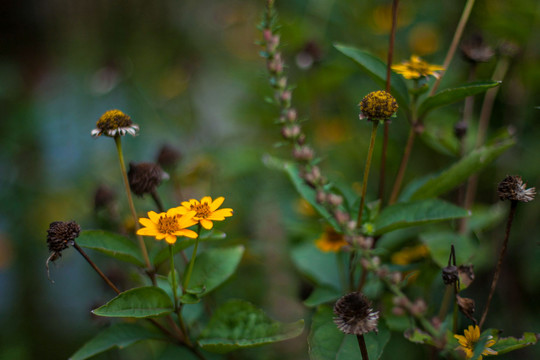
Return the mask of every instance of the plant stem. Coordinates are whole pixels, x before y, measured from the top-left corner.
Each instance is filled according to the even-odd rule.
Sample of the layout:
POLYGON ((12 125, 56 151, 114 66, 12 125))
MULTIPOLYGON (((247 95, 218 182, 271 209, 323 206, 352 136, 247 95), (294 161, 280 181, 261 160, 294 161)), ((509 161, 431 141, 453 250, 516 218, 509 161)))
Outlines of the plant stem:
POLYGON ((162 202, 156 190, 155 189, 150 193, 151 195, 153 200, 157 207, 160 212, 165 212, 162 202))
MULTIPOLYGON (((130 188, 128 179, 122 150, 121 141, 121 137, 117 135, 114 138, 117 150, 118 155, 125 188, 131 213, 134 221, 136 230, 140 228, 133 201, 130 188)), ((153 282, 155 282, 155 278, 154 274, 148 255, 147 249, 143 239, 141 235, 136 235, 138 240, 141 251, 147 267, 147 271, 151 277, 153 282)))
POLYGON ((174 307, 176 311, 178 308, 178 298, 177 289, 176 272, 174 264, 174 258, 173 245, 169 243, 170 264, 170 270, 172 277, 172 287, 174 299, 174 307))
POLYGON ((80 246, 79 246, 75 241, 73 246, 85 259, 92 267, 111 288, 118 294, 122 293, 121 292, 111 281, 97 266, 88 256, 80 246))
POLYGON ((192 273, 197 253, 198 246, 199 242, 199 238, 201 229, 201 225, 199 224, 198 223, 197 231, 197 235, 198 235, 195 241, 195 244, 192 256, 189 263, 188 268, 184 277, 183 283, 182 288, 183 286, 183 291, 185 292, 189 285, 190 278, 192 273))
POLYGON ((446 70, 443 70, 431 89, 429 96, 432 96, 436 91, 444 75, 448 68, 457 48, 459 42, 462 36, 463 32, 472 10, 475 0, 467 0, 459 22, 454 35, 453 39, 446 56, 443 66, 446 70))
MULTIPOLYGON (((389 47, 387 60, 386 83, 386 92, 390 93, 391 87, 391 68, 394 48, 397 19, 397 11, 399 3, 399 0, 393 0, 392 5, 392 23, 390 36, 389 41, 389 47)), ((384 122, 383 142, 381 156, 380 172, 379 183, 379 194, 378 198, 383 202, 385 183, 387 149, 389 134, 389 122, 384 122)))
POLYGON ((362 224, 362 220, 363 210, 365 203, 365 198, 367 190, 367 186, 369 174, 374 147, 378 124, 379 126, 379 120, 374 120, 371 135, 370 143, 366 162, 364 172, 362 187, 361 201, 357 221, 357 228, 361 228, 362 224))
POLYGON ((362 359, 365 360, 369 360, 369 358, 365 342, 364 336, 363 334, 361 335, 357 335, 357 339, 361 353, 362 359))
POLYGON ((409 133, 407 141, 403 155, 397 175, 393 187, 389 201, 389 205, 392 205, 397 199, 401 186, 411 153, 413 147, 416 134, 415 124, 412 124, 409 133))
POLYGON ((489 308, 500 274, 503 260, 507 251, 508 244, 510 231, 518 201, 514 200, 511 200, 511 205, 506 227, 505 237, 501 248, 493 279, 491 285, 490 291, 485 308, 478 327, 482 328, 488 314, 489 308))

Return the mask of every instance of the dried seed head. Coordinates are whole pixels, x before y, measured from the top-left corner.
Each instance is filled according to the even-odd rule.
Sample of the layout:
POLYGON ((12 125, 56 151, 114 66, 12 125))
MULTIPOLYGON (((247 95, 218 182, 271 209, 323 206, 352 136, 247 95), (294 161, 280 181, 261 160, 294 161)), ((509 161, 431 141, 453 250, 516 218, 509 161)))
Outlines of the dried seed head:
POLYGON ((385 91, 375 91, 377 92, 372 92, 363 98, 359 105, 361 112, 360 119, 366 118, 369 120, 387 120, 398 110, 398 105, 394 97, 385 91))
POLYGON ((495 54, 494 50, 488 45, 484 42, 483 38, 480 34, 476 34, 471 36, 463 41, 460 47, 463 57, 468 61, 472 63, 488 62, 495 54))
POLYGON ((128 177, 131 190, 137 195, 141 196, 145 194, 154 192, 163 179, 168 179, 168 174, 163 171, 159 165, 152 163, 142 163, 136 164, 131 162, 129 166, 128 177))
POLYGON ((442 275, 443 281, 445 285, 449 285, 453 284, 459 280, 458 272, 458 268, 457 267, 452 265, 453 266, 448 266, 443 268, 442 271, 442 275))
POLYGON ((474 269, 473 265, 460 265, 458 268, 458 273, 459 279, 461 283, 465 288, 469 286, 474 280, 475 278, 474 269))
POLYGON ((342 297, 335 303, 333 311, 336 316, 334 318, 334 322, 340 330, 346 334, 350 334, 361 335, 368 332, 373 331, 377 332, 378 312, 373 311, 371 304, 367 298, 361 292, 352 292, 342 297))
POLYGON ((473 316, 473 315, 475 311, 475 303, 473 299, 460 297, 459 295, 456 295, 456 300, 460 311, 475 324, 477 323, 476 319, 473 316))
POLYGON ((96 211, 102 208, 107 208, 114 201, 116 196, 114 192, 111 188, 107 186, 102 184, 96 190, 94 196, 94 208, 96 211))
POLYGON ((59 221, 55 221, 50 224, 47 233, 47 241, 48 247, 51 252, 59 253, 73 244, 74 240, 79 236, 81 229, 79 225, 75 221, 65 222, 59 221))
POLYGON ((180 151, 174 147, 168 144, 164 144, 160 149, 157 158, 157 163, 164 168, 169 168, 173 167, 182 159, 182 155, 180 151))
POLYGON ((536 195, 536 191, 534 187, 532 188, 526 189, 526 183, 523 182, 520 176, 508 176, 498 184, 498 195, 501 200, 508 200, 524 202, 528 202, 533 200, 535 195, 536 195))

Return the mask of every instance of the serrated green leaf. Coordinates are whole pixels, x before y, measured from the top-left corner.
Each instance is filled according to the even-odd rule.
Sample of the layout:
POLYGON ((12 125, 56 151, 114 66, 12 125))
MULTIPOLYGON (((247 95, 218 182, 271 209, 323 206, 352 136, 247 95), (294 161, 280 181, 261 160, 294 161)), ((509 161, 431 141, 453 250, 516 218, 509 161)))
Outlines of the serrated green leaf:
POLYGON ((433 345, 434 343, 432 336, 425 332, 417 328, 413 328, 415 329, 410 329, 406 331, 405 330, 404 336, 405 338, 414 343, 423 344, 429 344, 433 345))
POLYGON ((285 171, 298 192, 327 222, 333 226, 336 231, 340 231, 340 227, 333 216, 322 206, 316 201, 316 193, 314 189, 308 186, 300 176, 298 168, 295 164, 270 156, 265 156, 263 160, 267 166, 280 170, 285 171))
MULTIPOLYGON (((376 83, 382 87, 385 87, 386 81, 387 66, 384 62, 374 55, 364 50, 358 49, 353 47, 340 44, 335 44, 334 47, 342 53, 355 61, 376 83)), ((407 86, 402 77, 392 72, 391 75, 391 93, 396 99, 400 108, 407 113, 409 112, 409 95, 407 86)))
POLYGON ((154 330, 151 330, 140 325, 136 324, 118 323, 120 324, 115 324, 104 330, 86 343, 76 352, 70 357, 70 360, 84 360, 116 347, 120 349, 125 348, 139 341, 150 339, 157 340, 166 340, 164 335, 154 330))
POLYGON ((291 256, 294 263, 298 270, 305 276, 316 284, 323 286, 336 287, 341 283, 338 271, 338 264, 336 256, 336 253, 328 252, 323 252, 317 248, 313 243, 305 243, 293 248, 291 256))
POLYGON ((101 230, 82 230, 76 241, 79 246, 83 248, 96 250, 107 255, 119 260, 128 262, 140 266, 144 266, 144 261, 141 255, 140 250, 135 243, 123 236, 115 233, 101 230))
MULTIPOLYGON (((169 255, 170 255, 168 246, 158 248, 157 246, 154 251, 150 255, 151 259, 155 266, 157 266, 169 259, 169 255)), ((222 240, 226 238, 226 234, 221 231, 215 230, 202 232, 199 239, 200 242, 213 241, 218 241, 222 240)), ((182 238, 173 245, 173 253, 176 254, 183 250, 184 250, 195 244, 195 239, 187 238, 182 238)))
POLYGON ((375 222, 375 235, 380 235, 397 229, 424 224, 441 221, 459 218, 468 216, 469 212, 465 209, 456 206, 447 202, 437 199, 427 199, 418 201, 403 203, 399 203, 389 206, 382 210, 375 222))
POLYGON ((537 343, 540 337, 540 334, 529 332, 525 332, 522 337, 518 339, 514 337, 506 337, 497 339, 495 344, 490 348, 498 352, 498 354, 503 354, 529 346, 534 345, 537 343))
POLYGON ((408 185, 401 196, 400 200, 416 200, 436 197, 445 193, 453 189, 465 181, 470 176, 480 171, 492 162, 505 151, 515 144, 515 140, 511 138, 507 138, 494 145, 483 147, 473 151, 454 164, 444 171, 421 178, 408 185))
POLYGON ((434 109, 454 103, 464 99, 469 96, 475 95, 486 91, 494 87, 499 86, 501 82, 497 81, 486 81, 484 82, 475 82, 454 88, 446 89, 436 94, 425 99, 418 107, 418 114, 420 119, 424 119, 427 114, 434 109))
POLYGON ((200 358, 183 346, 169 344, 157 358, 157 360, 199 360, 200 358))
POLYGON ((189 289, 203 289, 196 295, 199 297, 206 295, 224 282, 234 274, 244 252, 244 246, 237 246, 233 247, 210 249, 198 255, 195 262, 190 280, 189 289))
POLYGON ((468 236, 446 231, 440 231, 438 232, 420 234, 420 239, 429 249, 430 255, 437 265, 442 268, 448 265, 448 260, 450 253, 451 245, 454 245, 456 254, 456 264, 464 264, 469 262, 477 247, 476 243, 471 240, 468 236))
POLYGON ((110 317, 130 317, 141 318, 154 317, 166 314, 172 312, 174 308, 169 296, 164 290, 158 287, 149 286, 131 289, 121 293, 106 304, 92 311, 96 315, 110 317))
MULTIPOLYGON (((352 335, 347 335, 338 330, 333 321, 334 315, 332 309, 328 306, 320 306, 314 316, 308 340, 309 350, 309 355, 311 360, 323 360, 332 359, 339 360, 360 359, 361 357, 356 336, 352 335)), ((371 332, 364 335, 368 353, 369 359, 376 360, 380 358, 386 345, 390 338, 390 332, 384 323, 380 320, 378 328, 378 334, 371 332)))
POLYGON ((293 323, 286 324, 274 321, 267 316, 262 310, 258 309, 250 303, 242 300, 231 300, 216 310, 207 326, 203 331, 198 341, 199 345, 205 350, 218 353, 226 353, 237 349, 253 347, 286 340, 297 336, 302 333, 304 326, 303 320, 293 323))

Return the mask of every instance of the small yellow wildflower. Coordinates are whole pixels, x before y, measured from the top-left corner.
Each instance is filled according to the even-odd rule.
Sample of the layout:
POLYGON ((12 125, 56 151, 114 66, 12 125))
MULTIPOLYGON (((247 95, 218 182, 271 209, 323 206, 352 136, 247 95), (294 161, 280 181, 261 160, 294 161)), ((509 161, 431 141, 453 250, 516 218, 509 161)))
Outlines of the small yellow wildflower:
POLYGON ((191 211, 195 211, 195 216, 192 218, 207 230, 212 229, 213 225, 212 221, 223 221, 225 217, 229 217, 233 215, 233 209, 230 208, 218 209, 224 201, 224 197, 218 197, 213 202, 211 197, 205 196, 200 201, 193 199, 183 202, 181 207, 175 208, 181 213, 186 213, 191 211))
POLYGON ((360 119, 366 118, 369 120, 387 120, 398 110, 398 105, 395 99, 392 95, 385 91, 376 91, 370 93, 363 98, 359 104, 361 112, 360 119))
MULTIPOLYGON (((453 335, 458 340, 460 345, 458 349, 460 349, 464 351, 466 355, 467 359, 472 358, 474 353, 475 347, 480 337, 480 328, 476 325, 469 325, 468 330, 464 330, 464 335, 453 335)), ((497 355, 497 352, 489 348, 489 347, 494 345, 497 342, 490 336, 481 355, 477 360, 482 360, 483 355, 497 355)))
POLYGON ((180 214, 176 207, 165 212, 159 214, 153 211, 148 212, 148 218, 139 218, 139 222, 145 227, 138 230, 136 234, 146 236, 154 236, 158 240, 165 239, 168 244, 175 244, 177 236, 183 236, 191 238, 197 238, 198 234, 194 231, 186 228, 197 223, 197 222, 194 218, 196 211, 191 211, 180 214))
POLYGON ((345 240, 343 235, 335 231, 332 227, 328 227, 321 236, 315 243, 318 249, 324 252, 336 252, 340 250, 344 246, 348 244, 345 240))
POLYGON ((442 71, 446 69, 442 66, 436 65, 432 65, 424 61, 419 57, 415 55, 411 55, 410 61, 405 61, 400 64, 392 66, 392 70, 400 74, 407 79, 419 79, 431 75, 437 78, 439 77, 438 71, 442 71))
POLYGON ((97 137, 104 135, 111 137, 122 136, 128 133, 135 136, 139 129, 139 126, 133 123, 130 117, 121 111, 116 109, 105 112, 99 119, 96 124, 96 129, 92 130, 91 135, 97 137))

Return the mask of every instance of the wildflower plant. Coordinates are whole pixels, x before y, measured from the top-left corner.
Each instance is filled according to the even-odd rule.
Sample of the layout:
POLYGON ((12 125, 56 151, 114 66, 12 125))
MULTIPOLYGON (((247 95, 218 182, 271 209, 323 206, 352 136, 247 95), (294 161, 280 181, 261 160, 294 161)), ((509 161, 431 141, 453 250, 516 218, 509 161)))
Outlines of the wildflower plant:
POLYGON ((329 228, 319 238, 307 239, 293 249, 292 260, 314 288, 303 304, 313 308, 313 319, 308 340, 310 360, 354 358, 379 359, 387 347, 392 347, 394 336, 403 336, 413 343, 433 348, 431 353, 454 359, 464 356, 475 359, 507 352, 535 344, 538 337, 531 332, 519 337, 499 338, 499 329, 482 329, 507 247, 509 231, 517 202, 533 201, 535 188, 528 189, 520 177, 507 178, 499 186, 499 198, 511 200, 511 208, 504 242, 481 320, 477 320, 475 300, 464 295, 463 291, 474 286, 473 264, 467 263, 474 257, 474 229, 467 219, 486 215, 473 210, 469 200, 475 196, 475 186, 467 182, 516 143, 508 132, 486 143, 485 132, 479 135, 476 146, 471 149, 464 146, 463 138, 468 126, 457 126, 451 140, 438 138, 431 122, 433 112, 451 104, 465 102, 468 107, 473 96, 494 90, 501 85, 500 81, 487 80, 455 85, 439 90, 440 81, 449 69, 475 1, 466 2, 443 65, 430 64, 414 54, 407 60, 395 65, 393 59, 398 1, 393 0, 392 25, 386 64, 368 50, 337 43, 335 48, 358 65, 358 72, 373 79, 377 89, 360 97, 360 118, 372 122, 371 136, 360 186, 337 185, 322 172, 325 156, 317 155, 298 119, 299 115, 294 107, 293 88, 289 83, 278 31, 275 1, 267 0, 265 14, 259 27, 262 33, 262 56, 265 60, 273 95, 269 101, 278 108, 277 119, 281 134, 291 147, 291 157, 285 160, 267 155, 266 164, 286 173, 301 197, 310 204, 329 228), (439 152, 453 154, 458 160, 433 174, 418 175, 404 187, 406 169, 412 158, 414 144, 417 137, 439 152), (384 172, 390 118, 409 123, 409 132, 395 176, 384 172), (378 196, 369 192, 370 173, 378 124, 385 125, 378 196), (433 290, 426 281, 435 270, 441 274, 433 290), (430 303, 433 291, 440 291, 440 301, 430 303), (454 189, 459 193, 455 202, 447 199, 454 189), (390 190, 384 186, 386 179, 395 180, 390 190), (463 335, 458 334, 471 323, 463 335), (388 189, 389 199, 384 198, 388 189))

